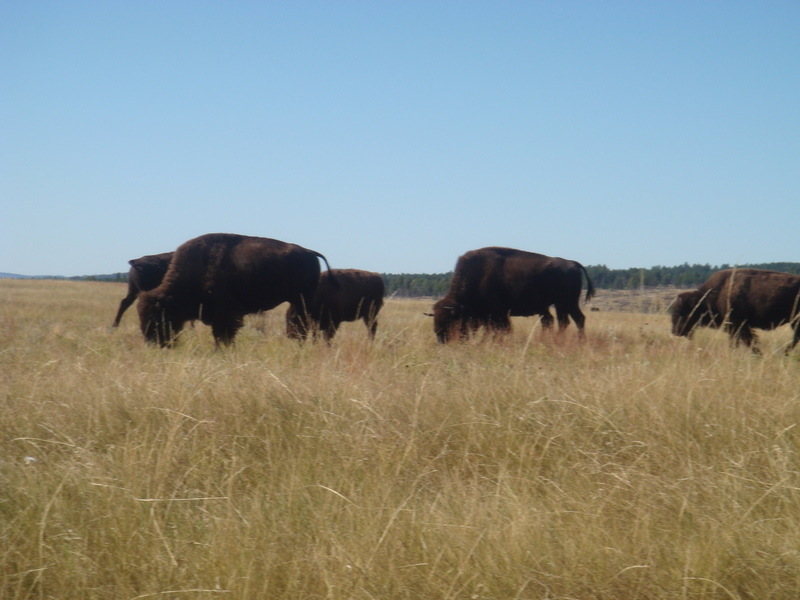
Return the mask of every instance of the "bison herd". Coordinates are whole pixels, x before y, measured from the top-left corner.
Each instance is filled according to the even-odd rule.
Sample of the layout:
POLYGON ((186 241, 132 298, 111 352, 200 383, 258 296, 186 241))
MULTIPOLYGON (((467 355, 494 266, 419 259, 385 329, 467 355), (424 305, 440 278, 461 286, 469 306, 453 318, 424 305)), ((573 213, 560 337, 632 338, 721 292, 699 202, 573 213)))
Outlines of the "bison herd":
MULTIPOLYGON (((342 322, 364 320, 369 336, 374 338, 385 292, 380 274, 356 269, 331 269, 325 256, 301 246, 267 238, 220 233, 203 235, 185 242, 173 252, 145 256, 129 261, 128 293, 121 302, 113 324, 117 327, 124 312, 137 298, 141 330, 146 341, 166 347, 172 346, 187 321, 199 320, 210 326, 217 346, 232 343, 246 315, 272 309, 287 301, 286 332, 289 337, 302 340, 319 336, 330 342, 342 322), (321 273, 319 258, 328 268, 321 273)), ((444 343, 470 336, 480 328, 500 334, 510 331, 512 316, 539 316, 544 329, 553 327, 552 307, 561 332, 573 319, 582 340, 585 320, 579 305, 585 277, 587 302, 596 292, 585 268, 576 261, 502 247, 489 247, 467 252, 458 258, 448 293, 433 305, 433 330, 438 341, 444 343)), ((697 289, 679 294, 671 307, 672 334, 689 337, 699 325, 726 330, 734 343, 742 342, 758 353, 757 338, 752 328, 771 329, 790 322, 794 335, 787 352, 800 341, 800 276, 758 269, 728 269, 715 273, 697 289)))

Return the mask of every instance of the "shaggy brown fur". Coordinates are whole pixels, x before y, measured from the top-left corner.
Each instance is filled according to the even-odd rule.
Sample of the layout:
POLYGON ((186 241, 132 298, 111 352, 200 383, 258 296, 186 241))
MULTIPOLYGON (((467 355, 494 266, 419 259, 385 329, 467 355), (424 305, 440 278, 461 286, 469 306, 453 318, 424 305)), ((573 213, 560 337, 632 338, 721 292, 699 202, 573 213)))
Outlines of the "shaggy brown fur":
POLYGON ((319 284, 305 311, 299 311, 293 306, 289 307, 286 314, 287 336, 296 339, 305 339, 310 331, 314 336, 320 331, 326 341, 332 339, 342 322, 362 319, 367 327, 370 337, 374 338, 377 327, 377 315, 382 307, 385 290, 383 279, 378 273, 354 269, 334 269, 321 274, 319 284))
POLYGON ((696 327, 705 326, 715 328, 724 327, 735 344, 741 341, 758 354, 757 337, 752 328, 770 330, 790 322, 795 334, 786 352, 797 344, 800 338, 800 276, 759 269, 727 269, 715 273, 696 290, 680 293, 673 303, 671 312, 672 322, 672 331, 674 335, 690 337, 696 327))
POLYGON ((138 305, 141 328, 147 341, 170 346, 187 321, 198 319, 210 326, 217 344, 230 344, 241 326, 245 315, 271 309, 284 302, 288 302, 298 308, 304 306, 307 299, 312 297, 320 276, 319 257, 328 262, 320 253, 295 245, 272 239, 231 234, 207 234, 186 242, 177 249, 163 280, 157 288, 140 294, 138 305))
POLYGON ((550 306, 555 306, 560 331, 567 327, 571 316, 582 337, 585 318, 579 307, 583 274, 587 280, 586 301, 594 295, 594 287, 584 267, 579 262, 508 248, 490 247, 467 252, 458 259, 448 294, 433 306, 434 330, 438 340, 443 343, 469 334, 481 326, 497 332, 507 332, 512 328, 509 317, 540 315, 543 328, 551 327, 554 320, 549 310, 550 306))

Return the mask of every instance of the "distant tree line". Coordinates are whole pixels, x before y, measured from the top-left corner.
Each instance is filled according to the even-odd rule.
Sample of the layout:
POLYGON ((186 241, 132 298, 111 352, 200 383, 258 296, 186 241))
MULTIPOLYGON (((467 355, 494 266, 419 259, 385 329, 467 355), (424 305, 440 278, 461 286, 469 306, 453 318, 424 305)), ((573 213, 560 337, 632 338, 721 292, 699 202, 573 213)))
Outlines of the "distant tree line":
POLYGON ((127 283, 128 279, 128 272, 97 275, 90 275, 66 277, 52 277, 52 279, 64 279, 84 281, 95 281, 121 283, 127 283))
MULTIPOLYGON (((672 286, 678 288, 693 288, 699 286, 714 272, 732 267, 727 264, 716 266, 708 264, 686 264, 670 267, 658 266, 646 268, 611 269, 604 265, 593 265, 585 267, 597 289, 620 290, 647 287, 672 286)), ((438 297, 446 295, 453 272, 438 274, 382 274, 386 285, 387 296, 412 297, 438 297)), ((742 265, 737 265, 741 268, 759 268, 796 274, 800 274, 800 263, 783 262, 742 265)))
POLYGON ((444 296, 448 289, 453 272, 437 274, 381 274, 385 284, 387 296, 412 297, 437 297, 444 296))
MULTIPOLYGON (((647 268, 611 269, 604 265, 593 265, 585 267, 597 289, 620 290, 647 287, 672 286, 678 288, 691 288, 699 286, 715 271, 732 268, 726 264, 715 266, 708 264, 686 264, 670 267, 658 266, 647 268)), ((386 287, 386 296, 407 297, 440 297, 446 295, 453 272, 436 274, 382 274, 386 287)), ((800 274, 800 263, 789 262, 737 265, 742 268, 759 268, 796 274, 800 274)), ((98 281, 127 282, 127 273, 113 273, 115 274, 74 277, 70 279, 98 281)))
MULTIPOLYGON (((699 286, 713 273, 717 271, 732 268, 729 264, 714 266, 707 264, 696 264, 690 265, 686 263, 682 265, 670 267, 658 266, 647 268, 610 269, 603 265, 587 267, 587 271, 597 288, 614 290, 631 289, 646 287, 672 286, 679 288, 691 288, 699 286)), ((754 268, 778 271, 796 274, 800 274, 800 263, 790 263, 784 262, 741 265, 737 265, 738 268, 754 268)))

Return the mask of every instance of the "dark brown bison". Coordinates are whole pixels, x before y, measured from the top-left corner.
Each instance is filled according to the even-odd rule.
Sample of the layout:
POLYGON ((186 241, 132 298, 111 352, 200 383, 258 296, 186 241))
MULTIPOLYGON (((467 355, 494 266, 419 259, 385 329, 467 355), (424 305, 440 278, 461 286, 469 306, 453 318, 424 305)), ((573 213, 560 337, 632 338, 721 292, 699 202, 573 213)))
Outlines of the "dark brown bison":
POLYGON ((173 252, 154 255, 147 255, 128 261, 131 266, 128 275, 128 294, 122 299, 112 327, 118 327, 124 313, 136 299, 141 292, 153 289, 160 284, 168 268, 173 252))
POLYGON ((165 346, 170 346, 187 321, 198 319, 210 326, 217 345, 231 343, 242 324, 245 315, 271 309, 284 302, 300 308, 312 297, 320 276, 319 258, 328 263, 322 254, 299 246, 272 239, 231 234, 207 234, 185 242, 177 249, 161 284, 153 290, 140 294, 138 304, 141 328, 146 340, 165 346))
POLYGON ((320 331, 326 341, 332 339, 342 322, 362 319, 367 327, 371 338, 374 338, 377 327, 377 315, 383 304, 385 288, 381 274, 355 269, 334 269, 321 275, 316 291, 303 311, 295 306, 290 306, 286 314, 287 336, 296 339, 305 339, 309 333, 316 335, 320 331))
POLYGON ((697 289, 679 294, 671 307, 672 329, 673 335, 690 337, 696 327, 705 326, 715 328, 724 327, 735 344, 741 341, 758 354, 757 337, 752 328, 770 330, 790 322, 795 334, 786 352, 790 350, 800 341, 800 276, 759 269, 728 269, 714 273, 697 289))
POLYGON ((554 320, 549 310, 550 306, 555 306, 560 331, 567 327, 571 316, 582 338, 585 318, 579 307, 583 274, 587 280, 586 301, 594 295, 594 287, 584 267, 579 262, 508 248, 490 247, 467 252, 458 259, 448 294, 433 306, 434 330, 438 340, 443 343, 467 335, 482 326, 489 330, 505 333, 511 329, 510 317, 540 315, 543 328, 550 328, 554 320))

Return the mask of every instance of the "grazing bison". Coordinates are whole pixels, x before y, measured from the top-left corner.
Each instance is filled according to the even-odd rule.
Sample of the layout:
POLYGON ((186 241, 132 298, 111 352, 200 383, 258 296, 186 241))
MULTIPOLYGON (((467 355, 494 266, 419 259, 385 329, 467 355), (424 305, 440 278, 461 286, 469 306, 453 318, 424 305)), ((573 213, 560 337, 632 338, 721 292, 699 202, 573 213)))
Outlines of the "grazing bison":
POLYGON ((362 319, 367 327, 371 338, 374 338, 377 327, 377 315, 382 306, 385 289, 383 280, 380 274, 356 269, 335 269, 321 274, 316 291, 304 310, 291 305, 286 314, 287 336, 296 339, 304 339, 310 331, 315 335, 321 331, 326 342, 332 339, 342 322, 362 319))
POLYGON ((154 289, 140 294, 138 304, 141 328, 146 341, 170 346, 187 321, 197 319, 210 326, 217 345, 230 344, 241 327, 245 315, 271 309, 286 301, 299 309, 312 297, 320 276, 319 258, 328 263, 322 254, 299 246, 272 239, 223 233, 204 235, 185 242, 177 249, 161 284, 154 289))
POLYGON ((582 338, 585 318, 579 307, 583 273, 587 280, 586 301, 594 295, 594 287, 584 267, 579 262, 507 248, 490 247, 467 252, 458 259, 448 294, 433 306, 434 330, 439 342, 444 343, 475 331, 480 326, 499 332, 506 332, 511 329, 510 316, 523 316, 540 315, 543 328, 551 327, 554 319, 549 310, 550 306, 555 305, 560 331, 567 327, 571 316, 582 338))
POLYGON ((118 327, 124 312, 128 309, 141 292, 153 289, 160 284, 168 268, 173 252, 154 255, 148 255, 128 261, 131 266, 128 275, 128 294, 122 299, 112 327, 118 327))
POLYGON ((758 354, 757 337, 752 328, 770 330, 790 322, 795 334, 786 352, 790 350, 800 341, 800 276, 759 269, 728 269, 716 272, 697 289, 679 294, 671 307, 672 329, 673 335, 690 337, 697 326, 722 327, 729 333, 734 344, 741 341, 758 354))

